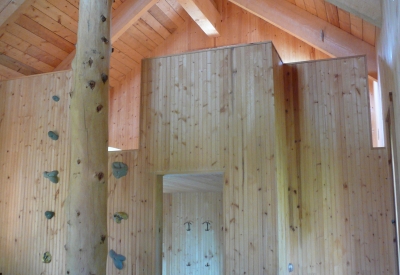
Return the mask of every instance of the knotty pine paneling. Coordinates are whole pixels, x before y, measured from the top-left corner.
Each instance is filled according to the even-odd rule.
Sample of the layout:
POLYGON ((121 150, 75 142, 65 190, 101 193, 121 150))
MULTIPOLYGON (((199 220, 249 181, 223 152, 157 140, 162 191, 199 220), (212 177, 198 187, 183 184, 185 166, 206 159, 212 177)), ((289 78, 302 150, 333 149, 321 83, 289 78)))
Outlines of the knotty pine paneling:
MULTIPOLYGON (((400 19, 399 15, 400 5, 399 1, 382 1, 382 8, 383 12, 382 21, 383 19, 379 40, 377 47, 378 57, 379 84, 381 88, 383 105, 383 117, 386 117, 390 109, 392 109, 392 115, 390 118, 392 126, 390 130, 392 134, 391 136, 393 151, 393 165, 396 183, 396 193, 395 195, 398 202, 400 201, 400 185, 399 181, 400 177, 400 163, 398 159, 400 155, 400 112, 400 51, 400 19), (389 101, 389 93, 392 93, 392 102, 389 101)), ((399 210, 400 212, 400 207, 397 203, 396 221, 400 221, 399 210)), ((397 222, 398 237, 400 233, 399 228, 399 223, 397 222)), ((400 249, 400 244, 398 241, 398 246, 400 249)))
POLYGON ((69 171, 69 155, 68 104, 72 72, 66 71, 55 73, 0 82, 1 101, 0 106, 0 185, 1 189, 0 200, 0 273, 7 274, 64 274, 65 242, 65 218, 63 205, 65 201, 69 171), (43 171, 59 170, 59 184, 54 184, 43 177, 43 171), (53 259, 50 264, 43 264, 41 257, 45 251, 51 252, 53 259), (60 140, 54 141, 47 136, 50 130, 58 132, 60 140), (55 211, 55 217, 48 221, 43 214, 48 210, 55 211), (61 101, 55 103, 52 99, 53 94, 59 96, 61 101))
POLYGON ((389 177, 390 168, 386 148, 372 149, 369 106, 368 79, 364 57, 354 57, 321 61, 297 63, 285 65, 285 87, 288 160, 290 164, 288 194, 289 210, 288 223, 289 235, 289 259, 294 265, 295 274, 395 274, 395 226, 390 223, 394 217, 393 187, 389 177))
POLYGON ((163 275, 193 274, 194 275, 216 275, 223 274, 223 260, 224 256, 223 235, 223 221, 222 198, 222 192, 188 192, 186 193, 176 193, 164 194, 163 201, 163 275), (190 221, 191 222, 190 231, 187 231, 187 225, 183 224, 190 221), (206 221, 210 221, 209 231, 206 231, 206 221))
MULTIPOLYGON (((276 275, 277 267, 276 194, 275 155, 275 124, 272 43, 263 44, 210 50, 175 56, 144 60, 142 68, 142 91, 141 132, 138 162, 141 171, 137 170, 138 183, 144 187, 139 190, 148 195, 145 201, 149 201, 158 174, 198 172, 225 172, 223 199, 225 240, 225 274, 258 274, 263 272, 276 275)), ((137 237, 137 247, 144 247, 149 251, 149 242, 145 237, 137 237)), ((149 264, 143 259, 141 270, 149 264)), ((151 274, 150 269, 145 269, 144 274, 151 274)), ((141 235, 147 234, 147 232, 140 231, 141 235)))

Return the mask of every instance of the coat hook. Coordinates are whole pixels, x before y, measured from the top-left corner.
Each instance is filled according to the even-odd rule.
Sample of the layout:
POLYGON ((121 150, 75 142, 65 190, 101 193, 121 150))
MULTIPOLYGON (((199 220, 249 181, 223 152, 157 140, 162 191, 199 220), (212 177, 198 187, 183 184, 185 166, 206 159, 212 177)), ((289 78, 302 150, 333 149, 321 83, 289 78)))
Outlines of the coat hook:
POLYGON ((185 266, 191 266, 190 262, 187 262, 189 263, 185 266))
POLYGON ((210 226, 211 225, 211 221, 206 221, 201 224, 206 224, 206 228, 205 231, 210 231, 209 225, 210 226))
POLYGON ((209 267, 211 265, 208 263, 204 266, 209 267))
POLYGON ((192 223, 193 222, 188 221, 190 222, 185 222, 184 225, 188 224, 187 225, 187 227, 186 231, 191 231, 190 225, 191 227, 192 223))

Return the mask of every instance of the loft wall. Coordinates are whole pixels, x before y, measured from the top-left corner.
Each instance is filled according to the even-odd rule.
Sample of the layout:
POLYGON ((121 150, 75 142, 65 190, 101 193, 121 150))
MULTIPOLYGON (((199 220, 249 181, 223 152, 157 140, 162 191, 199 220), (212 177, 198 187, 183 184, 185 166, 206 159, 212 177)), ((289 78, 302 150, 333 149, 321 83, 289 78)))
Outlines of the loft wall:
POLYGON ((0 274, 64 274, 65 244, 65 226, 64 204, 66 196, 69 173, 69 154, 68 105, 71 88, 71 71, 23 78, 15 80, 0 82, 0 94, 2 99, 0 105, 0 256, 0 274), (43 177, 43 171, 59 170, 59 183, 55 184, 43 177), (42 254, 47 251, 51 252, 53 259, 50 265, 42 263, 42 254), (56 142, 48 137, 48 131, 55 131, 59 133, 59 138, 56 142), (46 210, 55 211, 55 218, 47 220, 44 214, 46 210), (55 95, 60 96, 60 101, 56 102, 51 99, 55 95))
MULTIPOLYGON (((142 99, 140 151, 141 183, 149 192, 156 181, 156 174, 225 171, 224 191, 225 269, 226 274, 259 274, 266 270, 267 274, 275 274, 277 270, 277 250, 275 170, 275 136, 270 133, 275 133, 274 86, 273 75, 278 66, 271 57, 275 54, 271 43, 212 50, 181 55, 145 60, 142 67, 142 99)), ((149 242, 142 237, 137 245, 141 246, 149 242)), ((142 274, 151 274, 149 269, 142 274)))
POLYGON ((394 219, 393 190, 392 183, 389 179, 390 166, 386 148, 372 149, 369 112, 368 80, 364 56, 312 62, 306 62, 285 65, 285 94, 286 98, 287 142, 289 166, 296 169, 289 169, 289 186, 281 187, 288 190, 289 217, 287 216, 289 240, 288 258, 295 266, 295 274, 396 274, 395 253, 395 226, 390 223, 394 219))
MULTIPOLYGON (((277 51, 284 62, 290 62, 328 58, 328 55, 325 54, 289 34, 231 3, 226 0, 217 0, 218 9, 221 14, 221 36, 217 38, 209 38, 188 15, 184 11, 182 16, 186 16, 185 23, 152 52, 151 57, 156 57, 175 54, 179 54, 196 50, 251 43, 266 41, 273 41, 277 51)), ((139 124, 136 105, 139 101, 140 81, 140 72, 133 71, 120 85, 115 87, 110 99, 110 110, 113 109, 119 110, 111 112, 110 121, 110 132, 119 133, 127 132, 129 135, 116 134, 110 137, 110 146, 114 146, 126 150, 137 149, 138 145, 139 133, 137 125, 139 124), (128 126, 125 122, 128 120, 132 124, 128 126), (132 102, 128 108, 126 102, 132 102)))
POLYGON ((224 274, 223 269, 224 256, 223 235, 223 223, 222 192, 188 192, 186 193, 171 193, 163 195, 163 275, 184 275, 188 274, 199 275, 217 275, 224 274), (189 232, 187 227, 186 222, 192 222, 189 232), (210 221, 211 223, 207 231, 206 221, 210 221))

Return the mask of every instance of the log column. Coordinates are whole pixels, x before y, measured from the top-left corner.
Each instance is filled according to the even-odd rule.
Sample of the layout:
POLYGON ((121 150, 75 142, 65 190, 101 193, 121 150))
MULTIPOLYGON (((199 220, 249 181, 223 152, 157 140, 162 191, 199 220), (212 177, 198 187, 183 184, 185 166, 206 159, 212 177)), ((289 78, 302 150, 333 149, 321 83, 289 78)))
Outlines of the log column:
POLYGON ((66 207, 67 229, 66 258, 66 273, 73 275, 81 274, 88 275, 106 275, 107 247, 107 178, 108 108, 108 95, 109 85, 108 80, 110 55, 111 51, 110 42, 111 0, 80 0, 79 13, 78 42, 76 48, 76 55, 72 64, 74 81, 70 107, 71 153, 71 163, 69 191, 66 207))

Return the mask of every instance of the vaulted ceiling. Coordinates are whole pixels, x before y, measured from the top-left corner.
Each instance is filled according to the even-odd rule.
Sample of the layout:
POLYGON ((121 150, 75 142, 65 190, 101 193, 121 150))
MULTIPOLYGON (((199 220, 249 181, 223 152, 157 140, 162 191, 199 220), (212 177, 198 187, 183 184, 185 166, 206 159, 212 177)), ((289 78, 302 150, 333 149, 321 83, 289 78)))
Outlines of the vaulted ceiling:
MULTIPOLYGON (((69 68, 74 55, 75 45, 77 41, 78 12, 79 0, 0 0, 0 79, 9 79, 27 75, 31 75, 69 68)), ((112 6, 112 29, 111 40, 114 51, 111 56, 110 79, 111 85, 115 85, 124 79, 127 74, 138 66, 143 58, 153 56, 153 51, 188 20, 195 20, 202 29, 210 36, 218 36, 218 26, 221 15, 218 3, 226 0, 158 0, 115 0, 112 6)), ((345 54, 366 54, 374 58, 376 40, 380 29, 370 22, 379 25, 375 19, 369 20, 367 12, 356 15, 343 9, 352 10, 342 5, 339 0, 287 0, 283 1, 267 0, 229 0, 229 5, 238 5, 332 56, 339 56, 345 54), (332 47, 343 48, 337 54, 332 47), (329 2, 338 1, 339 8, 329 2), (351 41, 351 45, 346 46, 346 41, 351 41), (274 20, 274 14, 281 16, 274 20), (309 21, 302 22, 304 18, 309 21)), ((351 2, 361 2, 369 0, 352 0, 351 2)))

